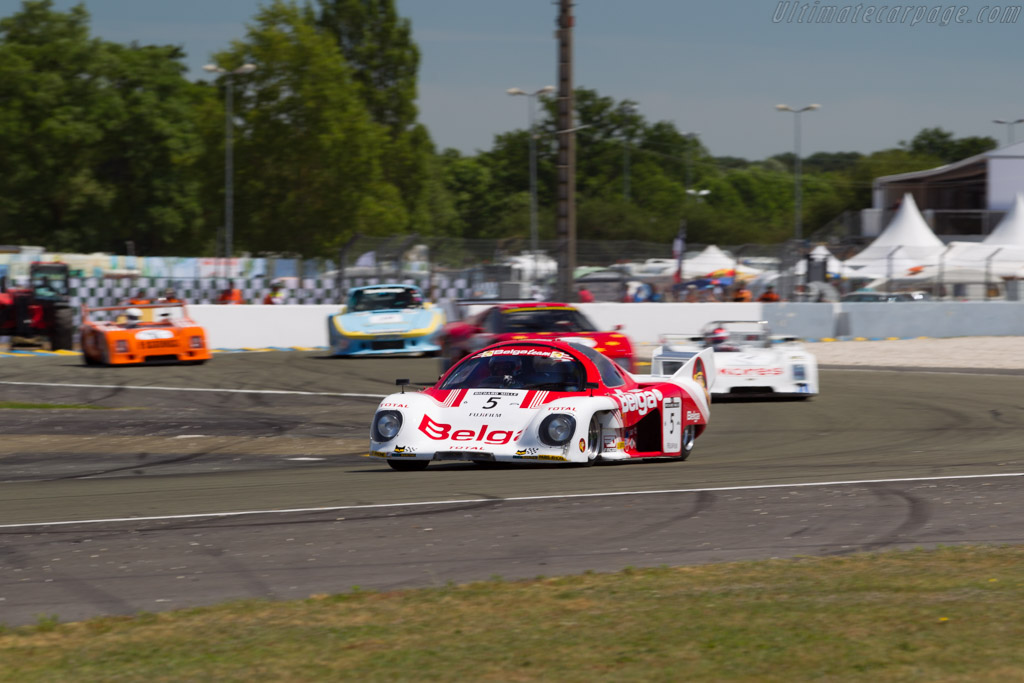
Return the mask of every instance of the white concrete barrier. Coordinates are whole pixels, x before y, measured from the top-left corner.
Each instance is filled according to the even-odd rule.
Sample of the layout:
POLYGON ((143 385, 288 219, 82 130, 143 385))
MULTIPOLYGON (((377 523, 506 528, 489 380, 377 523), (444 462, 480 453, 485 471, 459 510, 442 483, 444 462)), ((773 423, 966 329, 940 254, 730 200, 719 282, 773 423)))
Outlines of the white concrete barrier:
POLYGON ((209 347, 221 349, 280 347, 324 347, 328 344, 327 325, 328 316, 340 311, 339 305, 196 305, 188 307, 189 315, 206 329, 209 347))
MULTIPOLYGON (((767 320, 774 332, 809 339, 839 338, 938 337, 1024 335, 1024 302, 908 302, 830 304, 826 303, 785 303, 771 304, 749 303, 603 303, 578 305, 601 329, 611 329, 618 324, 637 344, 656 344, 664 334, 691 334, 700 332, 703 326, 715 320, 767 320)), ((229 306, 197 305, 188 308, 192 317, 206 328, 210 345, 214 348, 322 347, 328 344, 327 317, 339 311, 338 305, 229 306)))

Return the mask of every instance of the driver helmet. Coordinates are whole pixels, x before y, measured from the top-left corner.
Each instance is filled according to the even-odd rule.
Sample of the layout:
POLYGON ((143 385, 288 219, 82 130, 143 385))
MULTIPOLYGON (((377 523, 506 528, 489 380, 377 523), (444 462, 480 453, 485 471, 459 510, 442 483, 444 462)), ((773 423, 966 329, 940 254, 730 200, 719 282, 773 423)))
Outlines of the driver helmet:
POLYGON ((132 323, 140 321, 142 317, 142 311, 137 308, 129 308, 126 312, 126 317, 128 322, 132 323))
POLYGON ((724 328, 718 327, 713 330, 709 335, 709 341, 713 344, 720 344, 728 341, 729 333, 724 328))
POLYGON ((489 361, 489 369, 492 376, 513 376, 518 374, 522 367, 522 362, 521 358, 513 356, 494 356, 489 361))

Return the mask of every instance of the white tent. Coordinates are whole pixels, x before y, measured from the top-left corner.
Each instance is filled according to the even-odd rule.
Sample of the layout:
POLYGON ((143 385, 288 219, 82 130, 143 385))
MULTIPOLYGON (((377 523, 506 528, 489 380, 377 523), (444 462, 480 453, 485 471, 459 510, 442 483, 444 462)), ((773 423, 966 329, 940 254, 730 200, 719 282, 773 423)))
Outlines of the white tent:
MULTIPOLYGON (((843 262, 836 258, 827 247, 823 245, 819 245, 810 251, 810 256, 819 261, 823 260, 827 262, 826 269, 828 274, 833 275, 842 274, 844 267, 843 262)), ((793 269, 793 273, 797 275, 804 275, 807 270, 807 259, 804 258, 797 262, 793 269)))
POLYGON ((939 257, 945 248, 941 240, 935 235, 922 216, 911 194, 907 193, 894 217, 883 231, 869 246, 853 257, 844 261, 845 275, 856 277, 898 277, 914 268, 937 263, 939 257))
POLYGON ((759 274, 761 270, 739 263, 737 259, 714 245, 710 245, 701 252, 695 256, 685 259, 683 265, 685 279, 690 279, 708 276, 716 271, 727 270, 735 270, 737 275, 741 277, 752 277, 759 274))
POLYGON ((982 242, 951 242, 935 261, 911 269, 917 279, 935 278, 944 282, 973 282, 977 283, 1017 276, 1024 267, 1024 194, 1018 193, 1012 206, 1000 222, 982 242))
POLYGON ((1014 203, 1000 222, 982 242, 986 245, 1024 246, 1024 193, 1017 192, 1014 203))

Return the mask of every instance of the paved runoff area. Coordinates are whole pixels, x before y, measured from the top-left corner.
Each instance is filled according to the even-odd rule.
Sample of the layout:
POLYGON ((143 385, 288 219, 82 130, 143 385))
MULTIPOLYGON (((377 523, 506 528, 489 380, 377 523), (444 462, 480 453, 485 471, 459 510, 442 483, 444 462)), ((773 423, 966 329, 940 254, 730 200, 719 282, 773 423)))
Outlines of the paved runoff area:
POLYGON ((947 368, 975 369, 1024 370, 1024 337, 1018 336, 991 337, 923 338, 877 341, 841 341, 812 343, 807 346, 816 356, 820 365, 827 366, 831 365, 877 367, 947 368))

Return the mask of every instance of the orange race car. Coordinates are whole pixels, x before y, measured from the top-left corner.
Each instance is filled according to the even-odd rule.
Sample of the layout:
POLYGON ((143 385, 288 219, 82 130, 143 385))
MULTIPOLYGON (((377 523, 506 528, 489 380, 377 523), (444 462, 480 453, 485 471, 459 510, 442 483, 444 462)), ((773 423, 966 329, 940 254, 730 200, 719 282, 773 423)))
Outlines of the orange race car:
POLYGON ((164 303, 91 308, 83 307, 80 334, 84 362, 89 365, 111 365, 174 362, 201 364, 212 357, 207 345, 205 330, 190 318, 183 303, 164 303))

